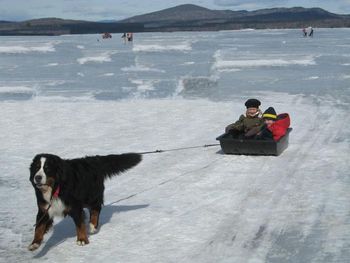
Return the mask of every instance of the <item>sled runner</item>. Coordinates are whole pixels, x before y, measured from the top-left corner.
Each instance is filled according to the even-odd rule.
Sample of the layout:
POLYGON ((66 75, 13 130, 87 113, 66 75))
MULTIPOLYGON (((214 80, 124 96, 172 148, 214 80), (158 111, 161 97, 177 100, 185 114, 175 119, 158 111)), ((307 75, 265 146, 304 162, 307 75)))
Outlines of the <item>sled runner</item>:
POLYGON ((222 150, 225 154, 251 155, 273 155, 277 156, 281 154, 288 146, 289 134, 293 129, 289 127, 285 135, 277 141, 271 140, 265 140, 243 139, 233 138, 232 134, 225 133, 215 139, 221 142, 220 143, 222 150))

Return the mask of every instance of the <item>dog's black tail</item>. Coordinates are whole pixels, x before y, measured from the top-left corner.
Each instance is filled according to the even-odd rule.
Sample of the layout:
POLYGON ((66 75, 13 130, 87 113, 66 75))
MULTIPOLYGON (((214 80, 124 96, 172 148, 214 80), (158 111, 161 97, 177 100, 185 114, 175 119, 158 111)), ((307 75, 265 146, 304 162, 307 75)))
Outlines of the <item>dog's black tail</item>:
POLYGON ((111 177, 127 170, 138 164, 142 159, 141 155, 136 153, 125 153, 127 154, 99 156, 87 157, 86 158, 86 159, 90 159, 91 162, 95 163, 99 170, 98 173, 104 176, 104 178, 111 177))

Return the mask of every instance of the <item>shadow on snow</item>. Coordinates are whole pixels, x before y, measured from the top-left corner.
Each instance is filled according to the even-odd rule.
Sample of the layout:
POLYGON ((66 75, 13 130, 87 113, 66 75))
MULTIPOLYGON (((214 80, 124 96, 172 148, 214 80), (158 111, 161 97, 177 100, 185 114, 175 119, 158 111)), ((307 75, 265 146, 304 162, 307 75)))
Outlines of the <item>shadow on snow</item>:
MULTIPOLYGON (((49 250, 65 241, 66 239, 76 237, 76 232, 75 225, 71 217, 67 216, 68 217, 53 225, 53 233, 46 242, 44 241, 43 247, 38 254, 35 255, 34 258, 40 258, 46 255, 49 250)), ((148 204, 144 205, 117 205, 119 206, 108 205, 103 207, 100 214, 99 231, 103 225, 109 222, 115 212, 116 213, 126 212, 134 210, 141 209, 145 208, 149 206, 148 204)), ((86 218, 90 218, 87 215, 86 218)))

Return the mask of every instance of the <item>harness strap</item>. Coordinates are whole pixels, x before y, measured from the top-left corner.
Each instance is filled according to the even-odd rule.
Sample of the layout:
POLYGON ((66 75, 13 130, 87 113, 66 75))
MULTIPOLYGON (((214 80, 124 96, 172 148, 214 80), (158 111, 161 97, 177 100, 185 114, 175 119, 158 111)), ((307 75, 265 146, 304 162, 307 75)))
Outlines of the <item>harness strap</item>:
POLYGON ((47 208, 48 209, 45 209, 44 213, 40 219, 39 218, 38 222, 33 225, 33 227, 36 227, 44 218, 47 213, 48 215, 48 212, 52 205, 52 202, 53 198, 58 198, 58 196, 60 192, 60 187, 59 185, 56 189, 56 190, 52 196, 51 197, 49 205, 47 208))
MULTIPOLYGON (((57 187, 55 192, 54 193, 52 197, 57 198, 58 198, 58 196, 60 192, 60 187, 58 184, 58 187, 57 187)), ((52 201, 52 198, 51 199, 52 201)))

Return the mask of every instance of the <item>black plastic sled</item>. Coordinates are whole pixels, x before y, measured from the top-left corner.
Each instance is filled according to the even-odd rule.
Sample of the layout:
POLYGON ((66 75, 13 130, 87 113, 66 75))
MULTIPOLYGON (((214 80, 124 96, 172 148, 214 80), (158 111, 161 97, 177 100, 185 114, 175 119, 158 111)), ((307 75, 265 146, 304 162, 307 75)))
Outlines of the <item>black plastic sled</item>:
POLYGON ((289 140, 289 134, 292 130, 292 128, 288 128, 286 134, 276 142, 273 140, 263 140, 245 139, 241 139, 233 138, 231 134, 225 133, 215 139, 219 140, 222 150, 226 154, 251 155, 273 155, 277 156, 281 154, 288 146, 289 140))

